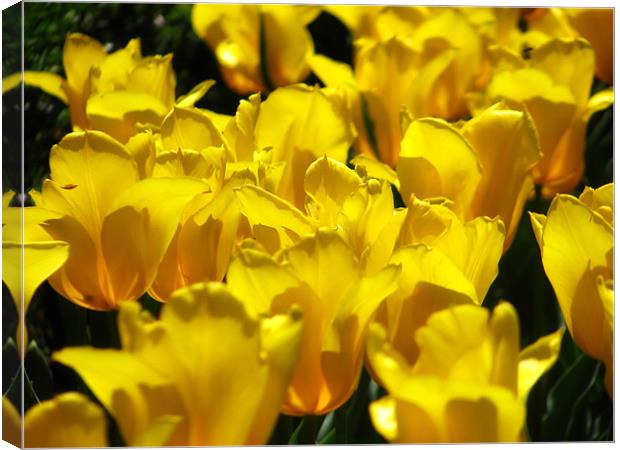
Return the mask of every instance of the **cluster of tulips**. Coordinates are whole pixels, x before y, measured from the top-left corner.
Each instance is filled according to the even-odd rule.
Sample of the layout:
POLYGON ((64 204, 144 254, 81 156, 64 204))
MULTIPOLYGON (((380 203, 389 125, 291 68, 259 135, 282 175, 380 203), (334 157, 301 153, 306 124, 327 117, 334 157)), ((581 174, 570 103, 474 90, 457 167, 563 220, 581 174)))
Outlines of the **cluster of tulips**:
MULTIPOLYGON (((23 83, 38 87, 69 105, 73 130, 50 149, 50 173, 40 190, 27 193, 35 206, 19 207, 12 191, 3 195, 3 279, 23 316, 37 287, 46 281, 69 302, 97 311, 117 310, 121 348, 67 347, 53 353, 51 359, 76 371, 101 405, 76 392, 62 393, 27 410, 23 422, 26 446, 107 446, 107 412, 114 418, 127 445, 193 445, 262 444, 267 442, 279 415, 320 416, 340 408, 355 392, 363 364, 386 394, 369 405, 373 427, 389 442, 523 441, 528 392, 558 358, 564 327, 521 349, 518 313, 507 300, 490 310, 482 305, 504 253, 510 247, 527 200, 536 195, 553 200, 546 215, 529 213, 544 267, 553 287, 569 334, 585 353, 605 363, 605 386, 611 396, 613 375, 613 183, 572 195, 583 176, 585 130, 592 114, 614 103, 611 86, 591 95, 594 76, 610 84, 612 79, 612 10, 607 10, 200 4, 192 8, 192 27, 213 51, 228 88, 247 96, 232 117, 194 106, 214 83, 208 80, 177 98, 172 55, 142 56, 138 38, 110 54, 101 42, 82 34, 68 34, 63 52, 64 75, 30 71, 3 79, 3 92, 23 83), (346 24, 354 38, 353 67, 316 53, 307 27, 323 10, 346 24), (136 301, 146 293, 165 304, 156 319, 136 301), (302 84, 312 71, 325 87, 302 84)), ((21 418, 7 398, 3 399, 4 434, 18 440, 21 418)))

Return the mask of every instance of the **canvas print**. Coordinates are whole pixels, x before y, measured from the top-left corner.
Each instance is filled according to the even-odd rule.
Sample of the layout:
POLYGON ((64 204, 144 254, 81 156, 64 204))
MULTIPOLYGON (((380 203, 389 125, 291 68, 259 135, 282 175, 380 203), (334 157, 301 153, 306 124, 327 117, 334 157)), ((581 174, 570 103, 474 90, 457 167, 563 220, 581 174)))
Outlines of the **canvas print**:
POLYGON ((23 3, 3 10, 2 113, 3 128, 2 217, 2 439, 19 447, 72 447, 613 441, 614 343, 613 8, 275 4, 23 3))

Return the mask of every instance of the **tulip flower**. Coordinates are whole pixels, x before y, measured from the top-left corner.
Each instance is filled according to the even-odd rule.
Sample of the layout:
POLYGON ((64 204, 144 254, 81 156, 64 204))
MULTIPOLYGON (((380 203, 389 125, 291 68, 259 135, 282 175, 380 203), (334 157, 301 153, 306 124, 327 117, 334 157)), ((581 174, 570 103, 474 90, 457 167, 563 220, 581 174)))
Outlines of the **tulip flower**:
POLYGON ((232 262, 227 275, 227 281, 233 293, 253 306, 258 313, 270 315, 281 313, 297 303, 305 314, 305 324, 300 346, 300 358, 294 373, 282 410, 287 415, 322 415, 337 408, 348 400, 356 387, 362 365, 367 327, 378 305, 395 289, 399 274, 399 267, 391 265, 370 276, 365 276, 361 266, 348 245, 334 230, 319 230, 313 235, 302 239, 295 245, 282 251, 275 259, 262 251, 246 248, 241 250, 232 262))
POLYGON ((320 156, 326 155, 340 162, 346 162, 348 150, 354 138, 354 132, 352 122, 344 107, 343 100, 338 94, 328 89, 321 89, 304 85, 295 85, 275 90, 262 105, 256 119, 255 140, 258 149, 272 147, 271 163, 286 162, 276 194, 292 203, 299 208, 303 207, 305 195, 303 185, 303 176, 311 162, 320 156))
POLYGON ((248 184, 235 189, 241 213, 247 218, 255 238, 270 254, 297 243, 303 237, 322 229, 335 229, 349 245, 367 273, 372 273, 386 266, 390 258, 399 234, 404 212, 394 210, 392 192, 388 182, 367 176, 365 162, 358 160, 358 171, 366 174, 364 179, 340 162, 324 156, 310 164, 304 178, 304 188, 306 196, 304 210, 300 210, 290 203, 260 187, 248 184))
POLYGON ((613 283, 613 255, 614 243, 613 212, 613 183, 594 190, 587 187, 579 198, 567 195, 559 195, 554 198, 546 215, 530 213, 531 222, 541 251, 543 266, 554 290, 567 327, 576 344, 588 355, 605 363, 605 384, 609 395, 613 390, 613 316, 614 306, 613 283))
MULTIPOLYGON (((106 416, 103 409, 78 392, 65 392, 49 400, 44 401, 33 406, 26 413, 23 422, 23 427, 25 442, 23 447, 36 448, 51 447, 55 448, 70 447, 104 447, 108 445, 106 416)), ((3 396, 2 400, 3 426, 3 439, 20 448, 21 439, 22 421, 18 411, 7 398, 3 396)))
POLYGON ((423 326, 410 336, 420 348, 420 356, 412 366, 386 341, 385 331, 377 324, 371 328, 368 342, 369 362, 384 384, 388 395, 372 403, 369 408, 372 422, 378 432, 391 442, 404 443, 471 442, 512 442, 520 440, 525 420, 527 396, 533 384, 556 362, 564 329, 543 337, 519 352, 519 330, 517 313, 510 304, 504 302, 497 306, 490 317, 487 309, 467 304, 454 306, 431 315, 423 326))
MULTIPOLYGON (((116 420, 127 445, 139 445, 149 436, 166 435, 164 445, 231 445, 262 444, 266 442, 275 423, 295 366, 303 322, 299 308, 293 306, 270 318, 259 318, 251 309, 230 293, 224 285, 217 283, 205 283, 178 290, 162 308, 160 320, 156 321, 136 303, 126 302, 120 308, 118 322, 122 345, 120 350, 85 347, 66 348, 52 355, 52 359, 75 369, 98 399, 116 420)), ((162 445, 149 443, 143 445, 162 445)))
POLYGON ((133 156, 123 145, 100 131, 69 133, 61 142, 52 148, 50 156, 51 179, 44 180, 41 193, 31 192, 37 206, 56 213, 58 217, 47 219, 41 225, 54 240, 67 242, 71 249, 66 263, 49 278, 50 285, 66 298, 82 306, 97 310, 115 309, 121 300, 134 300, 140 297, 152 283, 160 263, 176 230, 184 207, 194 196, 209 190, 209 186, 201 180, 186 178, 150 178, 139 181, 139 172, 133 156))
MULTIPOLYGON (((41 225, 45 220, 57 218, 61 215, 40 208, 32 207, 20 208, 22 207, 3 207, 2 250, 2 278, 10 292, 16 307, 18 319, 17 334, 17 343, 18 349, 25 348, 22 346, 21 331, 23 322, 30 303, 38 287, 65 263, 69 255, 69 244, 65 241, 55 240, 41 225)), ((27 330, 24 327, 24 344, 28 343, 27 330)))
MULTIPOLYGON (((73 33, 67 36, 63 50, 63 62, 66 78, 49 72, 24 71, 23 78, 24 83, 38 87, 69 105, 72 124, 76 130, 96 129, 104 132, 125 143, 136 131, 136 124, 150 124, 158 127, 163 118, 174 104, 176 79, 172 66, 172 55, 145 57, 141 56, 140 39, 132 39, 126 47, 109 54, 100 42, 83 34, 73 33)), ((23 77, 20 73, 3 79, 3 92, 18 85, 23 77)))
POLYGON ((315 6, 269 5, 198 4, 192 7, 192 25, 195 33, 208 44, 217 58, 223 78, 230 88, 240 94, 269 91, 277 87, 300 82, 308 75, 309 70, 306 59, 314 53, 313 39, 306 27, 320 12, 320 8, 315 6))
POLYGON ((411 337, 432 313, 457 304, 481 304, 498 272, 498 263, 501 256, 505 234, 504 226, 500 220, 480 217, 463 224, 448 207, 442 204, 421 201, 413 197, 404 219, 399 238, 398 245, 389 262, 400 265, 402 269, 397 290, 389 296, 379 310, 376 321, 386 326, 387 341, 412 365, 419 355, 419 349, 411 337))
POLYGON ((412 194, 421 199, 447 198, 452 202, 451 208, 462 222, 483 216, 493 217, 499 216, 506 228, 505 249, 509 247, 517 227, 526 200, 533 188, 532 171, 540 156, 536 133, 527 113, 509 109, 505 105, 497 104, 467 122, 459 129, 439 119, 430 118, 414 120, 409 126, 402 141, 397 171, 400 182, 400 192, 403 199, 407 202, 412 194))
POLYGON ((542 158, 537 164, 533 172, 536 183, 542 185, 542 195, 550 199, 554 194, 570 192, 580 181, 584 170, 583 157, 587 124, 592 115, 613 103, 613 89, 606 89, 590 97, 590 91, 594 70, 594 50, 585 40, 560 40, 554 39, 532 50, 529 60, 524 60, 507 50, 501 51, 497 68, 484 93, 474 97, 471 109, 478 115, 485 107, 501 99, 516 103, 515 107, 526 109, 531 116, 539 136, 542 158))
MULTIPOLYGON (((433 116, 454 119, 463 117, 466 112, 465 93, 473 86, 482 57, 482 44, 479 36, 463 14, 454 10, 443 10, 423 16, 418 20, 405 21, 398 33, 394 33, 394 26, 386 26, 386 34, 379 39, 363 38, 355 41, 354 69, 318 54, 311 61, 312 70, 328 86, 337 88, 346 93, 359 136, 356 146, 357 152, 376 158, 392 167, 396 166, 401 138, 401 116, 404 109, 413 117, 433 116)), ((403 16, 408 9, 393 8, 393 14, 398 15, 402 9, 403 16)))
POLYGON ((541 35, 538 40, 543 41, 553 38, 574 38, 581 37, 587 40, 592 46, 596 55, 596 77, 608 84, 613 84, 613 9, 609 8, 550 8, 528 18, 528 29, 541 35))

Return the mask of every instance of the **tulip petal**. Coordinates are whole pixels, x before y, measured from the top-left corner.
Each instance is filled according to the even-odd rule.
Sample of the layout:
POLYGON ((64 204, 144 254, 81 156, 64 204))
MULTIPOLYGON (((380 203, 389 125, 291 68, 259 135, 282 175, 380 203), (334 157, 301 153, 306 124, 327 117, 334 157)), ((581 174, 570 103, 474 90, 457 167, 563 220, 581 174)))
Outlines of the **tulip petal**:
POLYGON ((168 107, 157 97, 143 92, 123 91, 119 90, 90 96, 86 104, 86 113, 92 128, 103 131, 123 143, 127 142, 137 131, 136 125, 141 124, 155 126, 159 126, 162 120, 168 111, 168 107))
POLYGON ((251 185, 244 185, 235 190, 235 194, 240 204, 241 213, 247 217, 251 226, 261 225, 273 228, 277 230, 280 237, 280 247, 288 247, 300 237, 312 233, 314 226, 310 219, 303 214, 291 204, 277 196, 272 194, 260 187, 251 185))
POLYGON ((322 55, 313 55, 309 62, 311 69, 326 86, 343 88, 348 89, 356 89, 356 84, 355 77, 351 66, 345 63, 339 62, 322 55))
POLYGON ((353 139, 350 127, 341 113, 339 105, 318 88, 313 88, 303 85, 295 85, 275 90, 261 106, 256 125, 256 143, 258 148, 273 147, 272 162, 286 161, 286 165, 278 193, 281 197, 290 201, 298 208, 302 208, 305 195, 302 184, 303 176, 311 162, 320 156, 326 155, 340 162, 346 161, 348 149, 353 139), (322 125, 329 122, 329 128, 322 125))
POLYGON ((234 295, 243 300, 248 308, 260 314, 268 314, 271 310, 272 304, 278 296, 290 289, 297 287, 300 282, 290 271, 280 265, 268 255, 258 251, 249 249, 240 250, 230 264, 227 274, 227 284, 234 295))
POLYGON ((582 194, 580 194, 579 199, 591 209, 601 215, 609 224, 613 226, 613 207, 614 183, 610 183, 595 189, 586 186, 582 194))
POLYGON ((42 283, 62 266, 69 256, 69 246, 67 242, 50 240, 50 241, 24 243, 18 242, 3 242, 2 248, 3 254, 3 280, 6 284, 19 310, 22 296, 22 282, 23 280, 23 291, 24 311, 28 310, 29 304, 36 290, 42 283), (22 264, 22 247, 23 249, 23 267, 22 264), (22 280, 22 268, 24 271, 22 280))
POLYGON ((606 278, 611 278, 610 256, 613 249, 613 228, 598 214, 593 212, 579 200, 566 195, 560 195, 555 198, 549 209, 543 233, 542 258, 545 271, 554 289, 567 326, 577 344, 588 354, 598 359, 606 359, 607 339, 607 329, 604 325, 604 312, 596 285, 596 275, 602 275, 606 278))
POLYGON ((474 287, 470 281, 466 279, 462 273, 447 256, 437 250, 430 249, 423 245, 415 245, 396 250, 390 262, 402 265, 402 273, 397 291, 386 300, 387 318, 386 323, 390 331, 390 341, 409 363, 413 364, 419 355, 419 346, 413 338, 415 331, 424 324, 431 314, 454 304, 479 303, 474 287))
POLYGON ((531 389, 542 375, 555 363, 559 355, 562 338, 565 330, 563 327, 554 332, 542 337, 521 351, 519 355, 518 374, 518 390, 519 398, 526 400, 531 389))
POLYGON ((196 108, 184 108, 176 105, 171 112, 165 117, 161 126, 162 143, 165 150, 189 149, 199 151, 208 147, 223 145, 223 139, 222 134, 208 117, 208 116, 196 108))
POLYGON ((486 340, 488 331, 487 325, 489 314, 487 310, 478 306, 463 304, 439 311, 429 317, 427 323, 415 333, 415 339, 420 349, 420 354, 415 367, 415 373, 422 375, 431 375, 445 379, 456 379, 473 383, 488 380, 492 369, 492 357, 491 348, 477 344, 486 340), (445 358, 446 352, 454 356, 450 359, 445 358))
POLYGON ((106 52, 102 44, 96 40, 83 34, 77 33, 71 33, 66 38, 63 50, 63 65, 65 70, 67 81, 73 90, 77 95, 82 96, 87 87, 86 84, 88 81, 91 68, 101 62, 106 56, 106 52))
POLYGON ((454 263, 471 282, 475 286, 478 300, 483 301, 491 284, 498 274, 498 264, 502 254, 505 235, 505 230, 502 222, 497 218, 492 220, 485 217, 479 217, 464 224, 455 224, 445 232, 442 236, 435 240, 432 246, 440 250, 451 258, 454 263))
POLYGON ((168 365, 170 374, 189 412, 189 445, 256 444, 258 438, 263 442, 269 434, 277 416, 277 397, 282 398, 292 370, 281 351, 294 353, 295 342, 301 331, 300 315, 296 313, 288 319, 277 319, 265 327, 246 312, 244 306, 221 285, 209 284, 200 284, 177 292, 163 310, 161 318, 164 325, 174 335, 174 339, 167 340, 165 348, 173 363, 168 365), (200 349, 193 359, 185 358, 187 348, 200 349), (271 370, 277 371, 278 377, 270 378, 271 370), (264 417, 256 419, 256 416, 264 413, 264 417), (204 427, 204 423, 209 423, 210 427, 204 427))
POLYGON ((306 211, 324 226, 332 227, 336 225, 337 214, 341 211, 348 196, 358 188, 362 182, 358 175, 344 164, 325 156, 318 159, 308 167, 304 180, 304 189, 307 195, 305 203, 306 211))
POLYGON ((141 436, 164 410, 176 414, 181 413, 178 399, 168 386, 168 380, 158 371, 152 368, 135 355, 126 351, 97 349, 89 347, 69 347, 53 354, 51 359, 74 369, 80 376, 103 405, 115 418, 127 443, 130 445, 141 436))
POLYGON ((116 201, 103 222, 101 236, 101 246, 112 288, 111 298, 106 299, 112 308, 120 300, 135 299, 142 295, 150 285, 157 273, 157 269, 165 254, 179 226, 183 209, 194 196, 210 190, 208 186, 200 180, 189 178, 148 178, 137 183, 125 191, 116 201))
POLYGON ((544 227, 546 220, 546 216, 543 214, 531 212, 527 212, 529 213, 531 225, 538 245, 542 248, 543 243, 542 238, 544 227))
POLYGON ((3 396, 2 399, 2 440, 6 441, 15 446, 21 448, 22 438, 22 420, 20 414, 12 403, 7 397, 3 396))
POLYGON ((174 100, 176 81, 176 77, 172 65, 172 54, 168 54, 163 56, 158 55, 140 59, 134 67, 128 77, 126 88, 129 91, 139 92, 147 94, 161 101, 162 104, 169 108, 174 104, 174 100))
POLYGON ((520 342, 519 325, 517 312, 511 304, 507 302, 500 302, 494 309, 489 322, 489 328, 491 336, 493 348, 493 365, 491 371, 491 383, 495 385, 504 387, 512 391, 516 396, 518 393, 518 384, 520 380, 517 368, 519 360, 519 350, 520 342))
POLYGON ((568 86, 576 99, 578 105, 585 105, 589 96, 595 64, 595 54, 590 44, 583 39, 569 40, 554 39, 536 48, 531 53, 531 66, 549 75, 556 85, 568 86))
POLYGON ((509 246, 513 237, 526 200, 533 187, 530 173, 540 157, 536 132, 526 113, 506 109, 499 104, 469 121, 462 130, 463 135, 475 148, 482 167, 482 175, 469 214, 470 219, 479 216, 500 217, 506 228, 506 238, 504 249, 509 246))
POLYGON ((588 99, 586 107, 586 111, 583 117, 583 120, 588 121, 589 119, 594 113, 605 109, 612 105, 614 101, 614 93, 613 88, 609 88, 598 92, 588 99))
POLYGON ((306 77, 309 71, 307 61, 314 52, 314 47, 311 35, 304 26, 300 26, 302 9, 295 5, 262 5, 261 9, 263 21, 265 52, 260 56, 267 59, 261 63, 266 65, 268 75, 272 84, 276 86, 284 86, 301 81, 306 77))
POLYGON ((192 88, 190 92, 180 97, 176 101, 176 105, 183 108, 189 108, 194 106, 208 91, 215 83, 215 80, 206 80, 201 82, 192 88))
POLYGON ((75 218, 83 225, 92 237, 98 236, 104 217, 118 195, 138 180, 138 170, 130 153, 119 143, 105 134, 97 131, 71 133, 64 137, 62 141, 52 148, 49 161, 53 183, 45 182, 43 186, 42 198, 39 206, 55 211, 62 212, 75 218), (109 180, 116 180, 112 184, 109 180))
POLYGON ((401 143, 401 151, 397 169, 401 185, 401 195, 407 203, 412 193, 422 200, 437 197, 446 197, 453 201, 455 212, 461 217, 465 216, 466 207, 470 205, 481 177, 481 170, 475 153, 471 146, 454 128, 444 121, 429 118, 417 120, 411 123, 401 143))
POLYGON ((13 74, 2 79, 2 94, 18 86, 23 80, 24 84, 40 88, 45 92, 57 98, 67 105, 69 102, 66 91, 66 81, 60 76, 54 73, 50 72, 24 71, 22 78, 22 73, 13 74))
POLYGON ((67 392, 36 405, 27 412, 24 422, 25 447, 103 447, 108 446, 106 417, 104 411, 96 404, 78 392, 67 392))
POLYGON ((454 225, 459 223, 458 217, 447 207, 452 203, 447 199, 439 199, 439 202, 433 201, 420 200, 413 195, 410 200, 399 238, 400 247, 405 245, 423 243, 432 247, 435 241, 454 225))

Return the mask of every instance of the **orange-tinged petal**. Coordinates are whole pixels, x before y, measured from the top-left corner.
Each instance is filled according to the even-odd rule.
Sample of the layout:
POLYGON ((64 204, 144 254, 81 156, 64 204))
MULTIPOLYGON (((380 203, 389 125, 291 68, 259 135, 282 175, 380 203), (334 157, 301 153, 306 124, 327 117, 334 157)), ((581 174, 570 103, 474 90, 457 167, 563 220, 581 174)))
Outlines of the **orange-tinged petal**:
POLYGON ((22 419, 20 414, 12 403, 7 397, 3 396, 2 399, 2 439, 18 447, 22 448, 22 419))
POLYGON ((24 422, 25 447, 104 447, 108 445, 106 417, 104 411, 96 404, 83 395, 76 392, 67 392, 33 406, 26 414, 24 422))
POLYGON ((180 223, 182 211, 193 197, 209 190, 208 185, 198 180, 190 178, 148 178, 137 183, 123 193, 116 201, 103 222, 101 236, 102 250, 111 286, 111 297, 106 299, 111 307, 115 307, 120 300, 135 299, 142 295, 151 284, 157 273, 157 268, 170 244, 180 223))
POLYGON ((500 104, 489 109, 484 113, 470 120, 463 128, 462 133, 475 149, 482 168, 482 175, 469 211, 469 218, 480 216, 494 217, 499 216, 506 228, 505 249, 509 246, 514 235, 525 202, 533 187, 531 172, 540 157, 539 148, 536 132, 526 113, 507 109, 500 104))
POLYGON ((301 81, 309 74, 309 68, 307 61, 314 52, 314 47, 311 35, 304 26, 300 26, 302 9, 295 5, 261 5, 263 23, 266 61, 264 61, 270 81, 274 86, 284 86, 301 81))
POLYGON ((593 46, 596 56, 596 76, 607 84, 613 84, 613 9, 609 8, 571 8, 569 9, 563 9, 571 26, 593 46))

